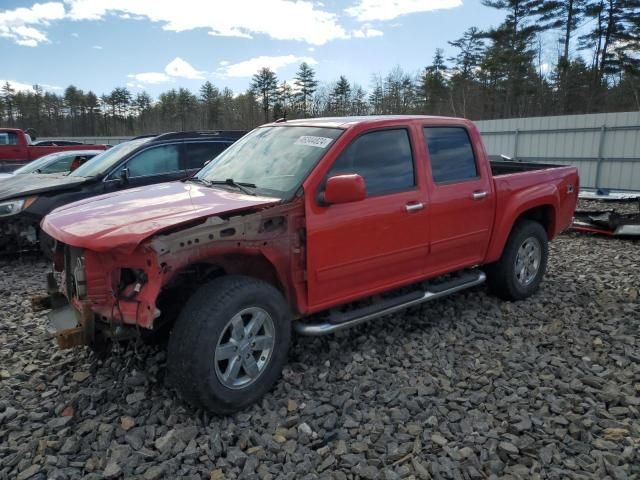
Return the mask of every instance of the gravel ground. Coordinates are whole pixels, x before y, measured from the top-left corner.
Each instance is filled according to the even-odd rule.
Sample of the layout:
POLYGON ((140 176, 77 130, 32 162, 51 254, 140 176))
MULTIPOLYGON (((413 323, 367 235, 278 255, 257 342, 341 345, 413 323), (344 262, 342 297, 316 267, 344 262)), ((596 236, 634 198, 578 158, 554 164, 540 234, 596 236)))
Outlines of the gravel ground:
POLYGON ((552 244, 549 272, 540 292, 526 302, 500 302, 479 288, 330 337, 297 339, 280 383, 260 404, 228 418, 212 418, 183 404, 164 384, 165 352, 161 347, 125 344, 102 361, 86 350, 58 351, 45 332, 45 315, 31 312, 29 296, 43 292, 46 264, 37 260, 0 261, 0 474, 0 479, 158 478, 307 478, 364 479, 599 478, 640 478, 640 242, 566 234, 552 244))

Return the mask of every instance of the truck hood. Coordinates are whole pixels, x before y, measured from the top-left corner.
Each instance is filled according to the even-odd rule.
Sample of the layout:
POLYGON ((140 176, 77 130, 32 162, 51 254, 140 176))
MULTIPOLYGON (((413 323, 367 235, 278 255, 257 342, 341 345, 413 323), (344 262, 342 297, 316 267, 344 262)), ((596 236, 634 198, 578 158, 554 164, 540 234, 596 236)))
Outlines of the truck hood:
POLYGON ((42 229, 57 240, 70 245, 97 251, 117 250, 133 251, 140 242, 160 231, 211 216, 230 213, 254 207, 262 207, 280 202, 279 198, 252 196, 216 187, 210 187, 190 182, 171 182, 156 185, 131 189, 99 196, 66 205, 55 210, 45 217, 42 223, 42 229))
POLYGON ((29 196, 38 195, 46 193, 62 191, 72 189, 90 180, 82 177, 76 177, 60 174, 41 174, 31 173, 33 174, 12 175, 2 179, 0 186, 0 201, 29 196))

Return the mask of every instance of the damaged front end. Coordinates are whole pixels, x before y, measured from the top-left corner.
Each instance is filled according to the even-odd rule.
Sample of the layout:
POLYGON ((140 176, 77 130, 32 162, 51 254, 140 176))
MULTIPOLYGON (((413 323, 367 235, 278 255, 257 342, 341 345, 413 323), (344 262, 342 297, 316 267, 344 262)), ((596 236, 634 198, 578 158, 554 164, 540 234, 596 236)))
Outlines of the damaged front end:
POLYGON ((137 327, 151 328, 154 319, 159 315, 159 311, 146 302, 142 290, 148 281, 147 271, 154 266, 151 255, 126 255, 126 261, 121 254, 106 254, 69 246, 57 243, 53 254, 54 272, 50 272, 47 277, 48 295, 45 299, 34 299, 35 308, 51 308, 49 315, 49 330, 57 340, 59 347, 64 349, 85 345, 96 347, 103 344, 105 340, 124 340, 138 335, 137 327))
POLYGON ((102 344, 104 339, 120 340, 156 331, 171 322, 184 302, 200 285, 220 274, 250 274, 279 285, 287 296, 294 297, 296 288, 292 284, 291 277, 303 281, 304 258, 303 245, 304 208, 300 201, 237 213, 232 216, 213 216, 156 233, 132 249, 115 247, 111 250, 98 252, 57 243, 53 253, 55 274, 49 274, 49 318, 52 332, 61 348, 102 344))
POLYGON ((38 237, 37 222, 24 218, 14 218, 10 217, 4 219, 0 218, 0 253, 5 254, 10 254, 36 250, 38 245, 38 237))

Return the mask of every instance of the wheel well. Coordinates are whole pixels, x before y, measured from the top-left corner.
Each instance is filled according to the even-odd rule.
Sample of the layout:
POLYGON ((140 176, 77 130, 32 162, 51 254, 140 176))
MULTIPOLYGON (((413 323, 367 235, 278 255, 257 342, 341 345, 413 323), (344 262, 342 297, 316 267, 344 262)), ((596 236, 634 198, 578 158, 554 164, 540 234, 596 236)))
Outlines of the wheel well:
POLYGON ((526 219, 536 221, 542 225, 547 233, 548 238, 552 238, 554 236, 555 228, 555 213, 554 208, 550 205, 541 205, 528 210, 522 213, 518 218, 516 222, 522 219, 526 219))
POLYGON ((156 301, 156 305, 162 312, 160 323, 172 322, 191 295, 202 285, 216 278, 226 275, 242 275, 258 279, 270 284, 279 290, 286 299, 287 293, 280 281, 274 266, 263 255, 235 255, 231 254, 186 266, 174 274, 171 281, 163 287, 156 301))

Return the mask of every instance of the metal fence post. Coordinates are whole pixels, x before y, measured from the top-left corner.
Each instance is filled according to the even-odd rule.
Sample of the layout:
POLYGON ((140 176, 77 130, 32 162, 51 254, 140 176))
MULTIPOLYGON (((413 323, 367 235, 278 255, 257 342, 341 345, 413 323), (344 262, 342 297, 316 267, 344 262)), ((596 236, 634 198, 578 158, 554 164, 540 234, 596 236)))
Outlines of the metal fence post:
POLYGON ((518 153, 519 133, 519 129, 515 129, 514 144, 513 160, 516 161, 518 161, 518 153))
POLYGON ((601 126, 600 132, 598 152, 597 161, 595 183, 595 188, 599 190, 600 186, 601 166, 604 160, 603 155, 604 157, 604 146, 606 134, 606 124, 601 126))

